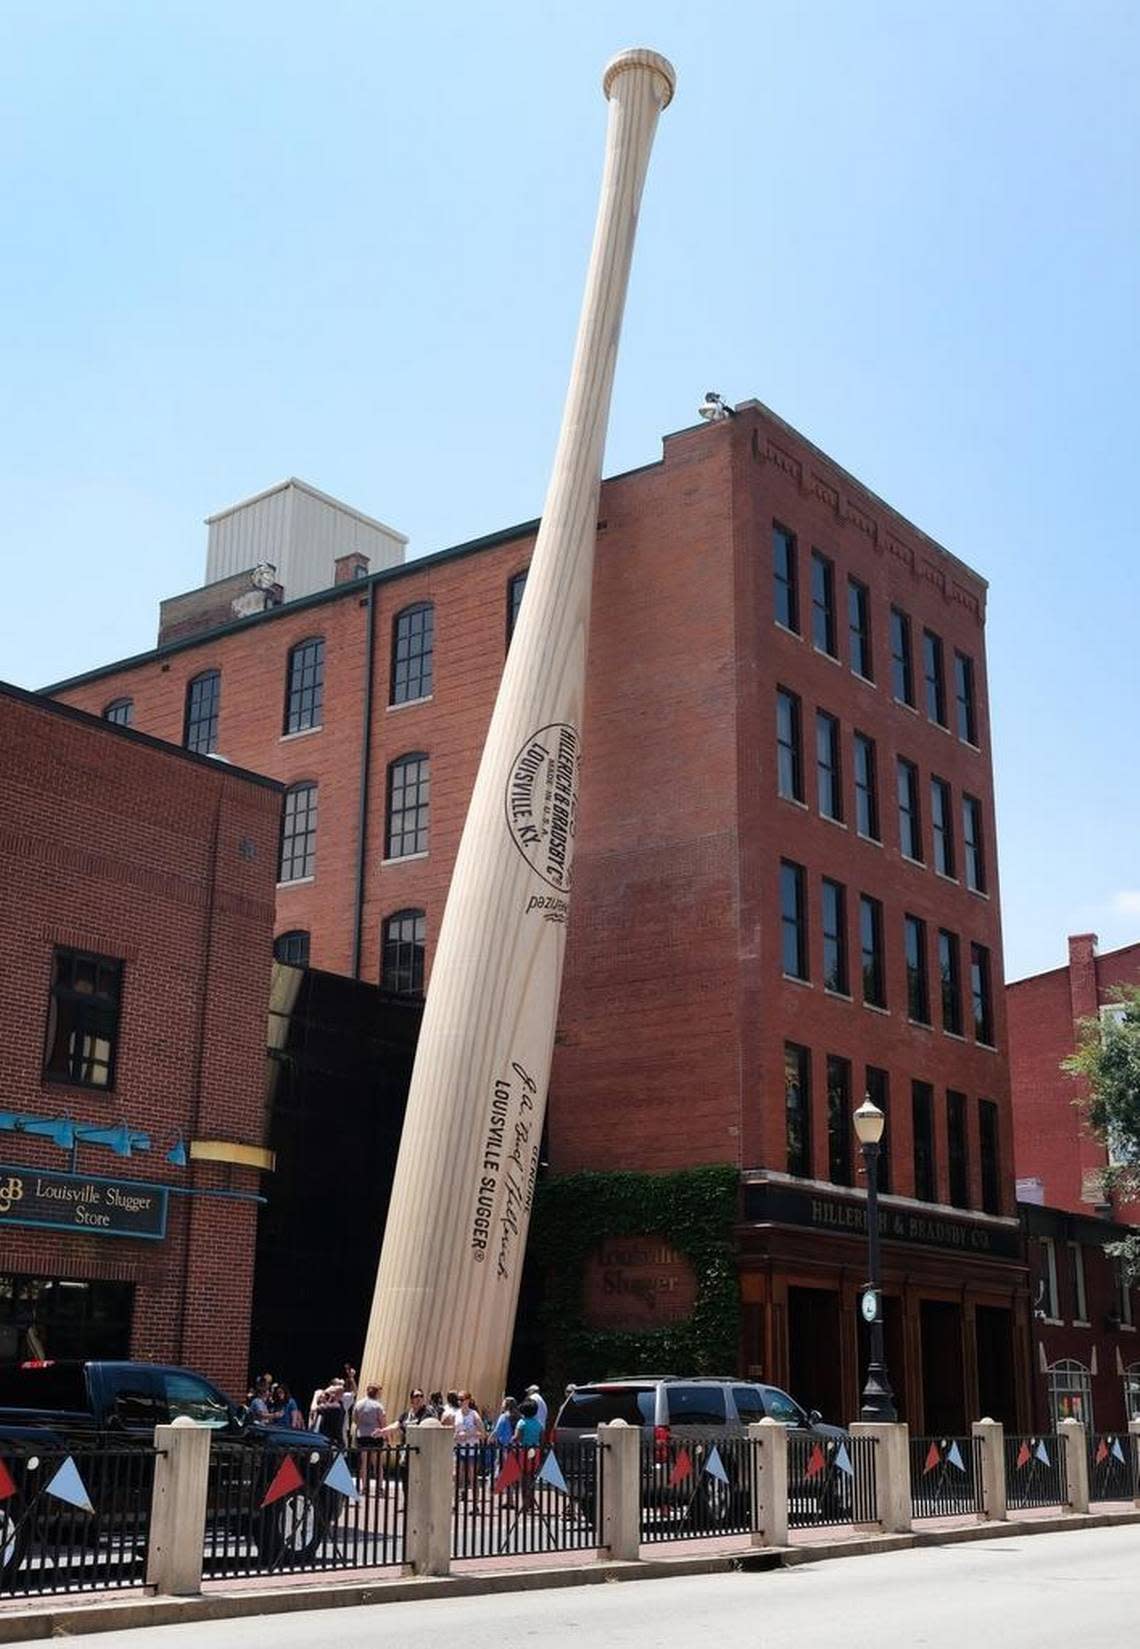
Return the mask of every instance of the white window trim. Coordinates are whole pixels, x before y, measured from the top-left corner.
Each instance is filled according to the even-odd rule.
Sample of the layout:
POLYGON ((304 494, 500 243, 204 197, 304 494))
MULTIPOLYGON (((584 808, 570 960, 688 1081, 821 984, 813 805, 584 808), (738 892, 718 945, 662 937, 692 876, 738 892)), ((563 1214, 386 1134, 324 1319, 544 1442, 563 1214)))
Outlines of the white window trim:
POLYGON ((1061 1321, 1059 1313, 1059 1298, 1055 1240, 1049 1236, 1039 1238, 1045 1263, 1044 1270, 1046 1289, 1044 1304, 1047 1322, 1056 1323, 1061 1321))

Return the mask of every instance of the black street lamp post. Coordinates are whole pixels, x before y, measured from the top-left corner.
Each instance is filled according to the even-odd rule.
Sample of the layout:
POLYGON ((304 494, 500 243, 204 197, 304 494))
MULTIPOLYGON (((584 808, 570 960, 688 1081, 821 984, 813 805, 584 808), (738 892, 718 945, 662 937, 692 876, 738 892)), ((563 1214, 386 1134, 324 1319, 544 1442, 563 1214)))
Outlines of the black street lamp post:
POLYGON ((869 1094, 854 1114, 854 1126, 861 1146, 867 1183, 867 1214, 869 1265, 869 1281, 862 1298, 861 1309, 870 1331, 870 1357, 859 1417, 865 1422, 897 1422, 897 1414, 885 1362, 880 1277, 880 1238, 878 1218, 877 1166, 881 1139, 885 1123, 884 1113, 871 1102, 869 1094))

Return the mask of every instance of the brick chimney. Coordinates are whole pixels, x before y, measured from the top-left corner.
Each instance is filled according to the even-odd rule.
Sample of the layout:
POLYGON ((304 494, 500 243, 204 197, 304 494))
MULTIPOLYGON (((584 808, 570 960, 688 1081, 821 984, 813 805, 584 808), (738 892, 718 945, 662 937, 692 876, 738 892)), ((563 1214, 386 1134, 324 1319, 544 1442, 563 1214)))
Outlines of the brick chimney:
POLYGON ((1096 955, 1098 937, 1094 932, 1069 936, 1068 940, 1070 997, 1074 1026, 1078 1020, 1095 1016, 1098 1011, 1098 997, 1096 955))
POLYGON ((334 584, 339 585, 366 576, 369 569, 369 559, 366 555, 355 551, 336 558, 334 562, 335 575, 334 584))

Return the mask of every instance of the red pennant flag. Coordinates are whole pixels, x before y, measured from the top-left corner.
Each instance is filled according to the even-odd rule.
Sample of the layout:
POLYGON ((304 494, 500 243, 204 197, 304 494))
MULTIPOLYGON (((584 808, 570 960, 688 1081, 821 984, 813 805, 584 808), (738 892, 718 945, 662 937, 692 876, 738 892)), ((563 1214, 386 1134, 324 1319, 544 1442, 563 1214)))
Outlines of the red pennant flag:
POLYGON ((1106 1443, 1102 1437, 1098 1443, 1095 1455, 1095 1463, 1100 1464, 1108 1457, 1109 1451, 1106 1443))
POLYGON ((522 1470, 517 1453, 512 1451, 506 1454, 503 1459, 502 1464, 493 1484, 493 1492, 498 1493, 503 1492, 515 1483, 519 1481, 522 1476, 522 1470))
POLYGON ((9 1472, 4 1462, 0 1459, 0 1501, 9 1498, 17 1492, 16 1485, 9 1472))
POLYGON ((692 1476, 692 1463, 689 1453, 685 1448, 681 1448, 677 1455, 668 1480, 669 1487, 675 1487, 692 1476))
POLYGON ((811 1480, 825 1469, 826 1459, 820 1446, 817 1442, 813 1447, 809 1457, 805 1474, 805 1480, 811 1480))
POLYGON ((1016 1460, 1016 1468, 1019 1469, 1028 1464, 1031 1458, 1031 1452, 1027 1442, 1022 1441, 1016 1460))
POLYGON ((940 1463, 940 1455, 937 1443, 932 1440, 927 1454, 923 1470, 924 1475, 937 1467, 940 1463))
POLYGON ((304 1487, 304 1480, 292 1456, 286 1455, 270 1483, 260 1504, 263 1508, 293 1492, 304 1487))

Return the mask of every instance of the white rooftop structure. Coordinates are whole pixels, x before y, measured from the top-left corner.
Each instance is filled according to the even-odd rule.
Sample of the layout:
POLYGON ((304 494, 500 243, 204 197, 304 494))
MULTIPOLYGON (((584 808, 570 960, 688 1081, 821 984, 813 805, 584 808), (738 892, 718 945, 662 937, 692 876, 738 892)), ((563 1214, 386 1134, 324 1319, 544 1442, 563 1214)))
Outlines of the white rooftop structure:
POLYGON ((408 537, 298 479, 292 477, 206 518, 208 537, 205 581, 207 585, 264 563, 273 566, 287 602, 334 585, 336 560, 347 555, 365 556, 369 573, 403 564, 408 537))

